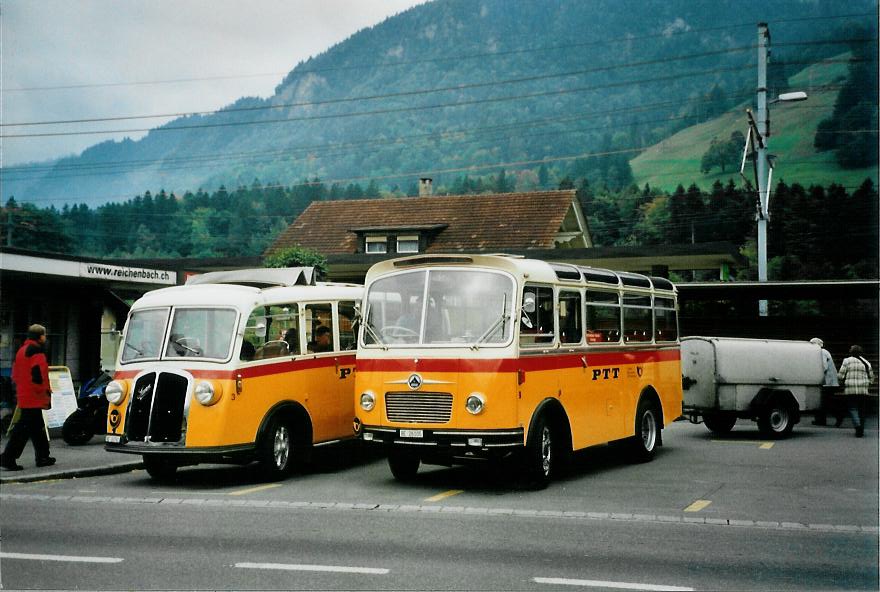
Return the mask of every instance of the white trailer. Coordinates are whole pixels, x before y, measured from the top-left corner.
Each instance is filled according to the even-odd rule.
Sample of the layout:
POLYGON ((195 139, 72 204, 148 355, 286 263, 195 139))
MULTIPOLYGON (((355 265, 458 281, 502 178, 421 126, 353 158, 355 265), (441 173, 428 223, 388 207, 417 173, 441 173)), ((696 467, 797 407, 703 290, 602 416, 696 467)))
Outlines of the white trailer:
POLYGON ((804 412, 811 412, 819 408, 823 373, 821 348, 807 341, 771 340, 693 336, 681 338, 681 359, 684 413, 694 424, 702 420, 711 431, 723 434, 731 430, 739 417, 758 421, 759 429, 768 437, 779 438, 788 436, 804 412))

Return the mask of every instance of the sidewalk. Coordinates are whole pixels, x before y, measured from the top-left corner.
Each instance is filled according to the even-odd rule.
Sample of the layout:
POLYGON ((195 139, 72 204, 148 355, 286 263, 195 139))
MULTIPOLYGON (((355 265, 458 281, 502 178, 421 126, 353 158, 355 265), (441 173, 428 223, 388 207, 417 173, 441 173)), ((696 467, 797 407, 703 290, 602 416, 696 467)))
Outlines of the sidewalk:
MULTIPOLYGON (((87 444, 80 446, 70 446, 59 437, 53 437, 50 442, 50 453, 57 461, 53 466, 37 468, 35 464, 33 447, 29 441, 17 463, 25 469, 18 471, 11 471, 0 468, 0 484, 29 482, 42 480, 92 476, 125 472, 142 468, 143 464, 139 455, 113 453, 105 451, 103 436, 96 435, 87 444)), ((3 447, 6 443, 4 438, 3 447)))

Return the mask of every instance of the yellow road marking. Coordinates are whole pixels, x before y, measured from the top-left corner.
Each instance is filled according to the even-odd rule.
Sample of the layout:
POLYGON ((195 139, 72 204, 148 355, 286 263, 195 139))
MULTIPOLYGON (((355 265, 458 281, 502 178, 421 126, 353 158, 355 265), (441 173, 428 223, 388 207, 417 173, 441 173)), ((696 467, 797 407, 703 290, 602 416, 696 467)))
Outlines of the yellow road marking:
POLYGON ((762 449, 770 449, 774 446, 774 442, 759 441, 747 440, 714 440, 709 440, 714 443, 731 444, 742 444, 753 445, 757 444, 762 449))
POLYGON ((463 493, 463 490, 451 490, 444 492, 428 498, 423 501, 430 502, 437 502, 449 497, 463 493))
POLYGON ((709 506, 712 502, 709 500, 697 500, 683 510, 686 512, 697 512, 709 506))
POLYGON ((235 491, 228 494, 234 496, 244 495, 277 487, 281 487, 281 484, 268 484, 241 490, 235 491))

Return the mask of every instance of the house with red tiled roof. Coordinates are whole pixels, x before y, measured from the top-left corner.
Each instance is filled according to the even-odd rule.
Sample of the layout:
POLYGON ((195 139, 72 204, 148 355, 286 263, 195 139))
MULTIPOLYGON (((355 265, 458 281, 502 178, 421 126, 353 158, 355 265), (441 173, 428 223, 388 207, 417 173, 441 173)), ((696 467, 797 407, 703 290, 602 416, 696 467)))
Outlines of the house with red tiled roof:
POLYGON ((426 253, 483 252, 506 252, 527 249, 584 248, 592 246, 585 218, 573 189, 560 191, 441 196, 425 195, 418 197, 313 202, 275 241, 267 252, 294 246, 310 248, 327 256, 349 254, 380 255, 426 253))
MULTIPOLYGON (((429 190, 417 197, 327 201, 315 201, 274 241, 265 254, 289 247, 303 247, 317 251, 327 258, 329 280, 362 282, 368 267, 384 259, 420 253, 505 253, 552 261, 567 262, 630 271, 641 271, 656 275, 667 275, 669 270, 720 269, 723 278, 728 267, 742 261, 734 245, 709 243, 696 245, 655 245, 644 247, 594 247, 586 219, 574 190, 464 195, 431 195, 429 190)), ((423 180, 423 187, 430 187, 430 180, 423 180)))

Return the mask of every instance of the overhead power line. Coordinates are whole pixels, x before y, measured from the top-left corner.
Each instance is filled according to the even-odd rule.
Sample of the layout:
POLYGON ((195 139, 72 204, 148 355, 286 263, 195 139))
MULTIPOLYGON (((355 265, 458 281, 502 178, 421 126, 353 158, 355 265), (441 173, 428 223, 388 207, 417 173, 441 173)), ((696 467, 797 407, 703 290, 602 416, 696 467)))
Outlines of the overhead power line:
POLYGON ((628 68, 635 68, 729 54, 751 50, 750 46, 740 47, 665 58, 609 65, 571 71, 486 82, 478 82, 426 89, 420 89, 371 95, 257 106, 228 108, 214 110, 90 118, 4 123, 0 123, 0 127, 13 127, 74 124, 192 116, 288 109, 300 107, 310 107, 364 101, 416 96, 444 92, 459 91, 569 77, 628 68))
POLYGON ((168 125, 156 128, 137 128, 64 132, 54 132, 23 134, 6 134, 0 135, 3 139, 16 138, 116 134, 127 133, 181 131, 182 130, 260 125, 301 121, 314 121, 380 115, 482 104, 503 102, 523 99, 579 93, 639 84, 647 84, 742 70, 742 66, 732 66, 638 80, 632 80, 580 87, 515 95, 477 99, 448 103, 380 109, 376 110, 274 119, 196 124, 168 125))

